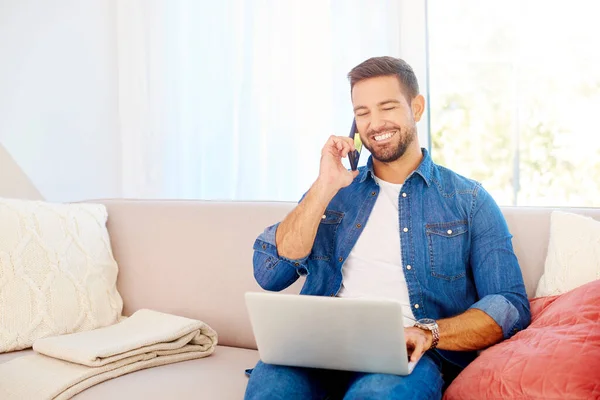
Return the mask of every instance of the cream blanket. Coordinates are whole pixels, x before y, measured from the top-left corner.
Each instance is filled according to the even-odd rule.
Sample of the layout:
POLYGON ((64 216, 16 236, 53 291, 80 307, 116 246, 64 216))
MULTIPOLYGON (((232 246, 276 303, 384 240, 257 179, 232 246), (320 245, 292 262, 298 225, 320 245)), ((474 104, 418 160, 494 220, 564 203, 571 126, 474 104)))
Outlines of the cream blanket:
POLYGON ((104 381, 132 372, 147 368, 209 356, 215 349, 217 342, 217 333, 203 322, 149 310, 140 310, 117 324, 96 330, 46 338, 37 340, 33 347, 37 354, 20 357, 0 365, 0 399, 68 399, 87 388, 104 381))

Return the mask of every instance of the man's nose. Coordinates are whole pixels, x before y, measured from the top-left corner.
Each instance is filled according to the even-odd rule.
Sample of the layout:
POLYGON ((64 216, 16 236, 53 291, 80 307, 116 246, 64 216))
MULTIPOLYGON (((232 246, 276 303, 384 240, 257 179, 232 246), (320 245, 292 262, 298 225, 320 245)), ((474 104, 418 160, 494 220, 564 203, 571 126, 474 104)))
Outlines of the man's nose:
POLYGON ((379 131, 385 128, 385 120, 381 118, 377 115, 373 115, 371 122, 371 129, 374 131, 379 131))

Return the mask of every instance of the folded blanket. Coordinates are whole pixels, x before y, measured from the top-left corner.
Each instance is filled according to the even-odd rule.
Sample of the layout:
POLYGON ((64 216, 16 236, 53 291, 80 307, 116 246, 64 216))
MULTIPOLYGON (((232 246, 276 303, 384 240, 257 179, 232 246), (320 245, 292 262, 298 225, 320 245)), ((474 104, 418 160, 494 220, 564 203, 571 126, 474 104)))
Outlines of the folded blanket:
POLYGON ((96 330, 40 339, 35 342, 33 347, 37 354, 17 358, 0 365, 0 399, 68 399, 87 388, 104 381, 135 371, 156 366, 205 357, 213 353, 217 342, 217 333, 203 322, 149 310, 140 310, 117 324, 96 330))

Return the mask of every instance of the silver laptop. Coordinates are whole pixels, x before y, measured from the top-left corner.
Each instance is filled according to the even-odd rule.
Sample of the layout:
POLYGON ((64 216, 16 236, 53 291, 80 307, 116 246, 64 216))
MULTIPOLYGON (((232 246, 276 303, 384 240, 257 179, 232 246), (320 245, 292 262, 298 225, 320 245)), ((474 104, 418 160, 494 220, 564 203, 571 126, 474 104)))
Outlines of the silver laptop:
POLYGON ((292 366, 402 375, 410 375, 416 363, 409 362, 404 336, 403 315, 400 303, 392 300, 378 299, 343 298, 267 293, 249 292, 245 294, 246 303, 261 359, 264 363, 292 366))

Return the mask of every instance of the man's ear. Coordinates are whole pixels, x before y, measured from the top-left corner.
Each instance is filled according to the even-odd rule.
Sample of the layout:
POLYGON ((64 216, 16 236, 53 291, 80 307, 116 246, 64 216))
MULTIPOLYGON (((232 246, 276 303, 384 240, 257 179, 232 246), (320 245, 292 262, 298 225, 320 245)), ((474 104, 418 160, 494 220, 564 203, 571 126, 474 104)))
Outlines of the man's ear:
POLYGON ((413 115, 415 122, 419 122, 425 110, 425 100, 423 96, 419 94, 413 99, 411 103, 411 107, 413 115))

